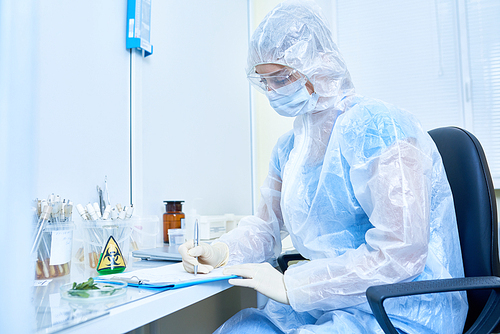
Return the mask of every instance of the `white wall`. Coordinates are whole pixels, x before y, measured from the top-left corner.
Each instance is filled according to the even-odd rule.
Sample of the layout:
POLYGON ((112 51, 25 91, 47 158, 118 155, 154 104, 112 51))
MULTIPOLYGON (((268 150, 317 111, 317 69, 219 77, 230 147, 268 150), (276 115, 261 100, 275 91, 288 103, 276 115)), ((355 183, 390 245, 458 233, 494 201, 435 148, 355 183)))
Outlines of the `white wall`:
MULTIPOLYGON (((38 131, 37 144, 36 197, 46 198, 51 192, 70 199, 77 205, 97 201, 96 185, 103 187, 104 177, 108 177, 111 204, 128 204, 130 200, 129 149, 129 117, 130 66, 129 53, 125 47, 126 1, 74 1, 52 0, 41 6, 39 14, 39 36, 37 57, 39 61, 38 100, 39 111, 37 122, 38 131)), ((75 209, 74 218, 79 218, 75 209)))
POLYGON ((143 125, 135 127, 133 176, 138 183, 133 185, 134 206, 142 201, 145 214, 161 215, 164 211, 163 200, 186 200, 183 212, 188 213, 194 208, 201 214, 213 214, 234 213, 240 215, 251 214, 252 205, 251 188, 251 159, 249 89, 244 70, 246 58, 248 29, 246 1, 221 0, 215 1, 193 1, 157 1, 152 4, 151 37, 154 50, 153 55, 147 58, 134 57, 134 75, 137 86, 134 90, 134 123, 143 125))

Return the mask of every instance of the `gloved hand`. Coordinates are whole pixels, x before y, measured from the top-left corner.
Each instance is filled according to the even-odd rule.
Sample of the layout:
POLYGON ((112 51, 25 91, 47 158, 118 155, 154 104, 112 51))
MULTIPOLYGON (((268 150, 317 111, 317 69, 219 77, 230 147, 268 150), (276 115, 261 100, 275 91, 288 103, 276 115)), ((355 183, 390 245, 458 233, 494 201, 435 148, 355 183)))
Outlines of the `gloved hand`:
POLYGON ((190 240, 181 245, 178 250, 182 257, 183 266, 187 272, 194 273, 194 266, 198 264, 198 273, 208 273, 215 268, 220 267, 228 263, 229 251, 228 247, 225 243, 217 242, 211 245, 205 243, 201 243, 196 247, 194 247, 194 241, 190 240))
POLYGON ((257 264, 253 263, 237 265, 224 269, 224 275, 236 275, 244 277, 243 279, 230 279, 229 283, 233 285, 253 288, 264 295, 274 300, 284 304, 289 304, 286 289, 284 282, 284 275, 274 268, 268 263, 261 263, 257 264))

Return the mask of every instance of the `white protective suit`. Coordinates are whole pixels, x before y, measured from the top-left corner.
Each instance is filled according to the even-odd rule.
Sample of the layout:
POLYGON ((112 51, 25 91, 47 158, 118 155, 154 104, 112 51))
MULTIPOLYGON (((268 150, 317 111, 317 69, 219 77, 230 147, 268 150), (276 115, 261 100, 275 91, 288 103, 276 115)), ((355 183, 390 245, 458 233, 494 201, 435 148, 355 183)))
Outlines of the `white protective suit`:
MULTIPOLYGON (((249 309, 241 311, 219 328, 218 332, 245 333, 249 332, 382 333, 366 301, 365 292, 369 286, 396 282, 458 277, 463 277, 463 268, 452 195, 440 156, 432 140, 412 114, 380 101, 355 95, 350 76, 317 5, 313 2, 292 0, 280 4, 267 15, 252 36, 249 48, 248 73, 255 73, 255 65, 269 63, 286 65, 307 76, 319 98, 315 110, 297 117, 292 131, 282 136, 274 148, 267 178, 261 189, 261 200, 257 214, 243 219, 238 228, 219 238, 229 246, 229 264, 264 262, 280 255, 282 236, 289 232, 295 248, 308 260, 291 267, 283 274, 290 306, 270 300, 263 309, 249 309)), ((462 333, 468 307, 465 292, 457 292, 390 299, 383 303, 395 326, 403 333, 462 333)))

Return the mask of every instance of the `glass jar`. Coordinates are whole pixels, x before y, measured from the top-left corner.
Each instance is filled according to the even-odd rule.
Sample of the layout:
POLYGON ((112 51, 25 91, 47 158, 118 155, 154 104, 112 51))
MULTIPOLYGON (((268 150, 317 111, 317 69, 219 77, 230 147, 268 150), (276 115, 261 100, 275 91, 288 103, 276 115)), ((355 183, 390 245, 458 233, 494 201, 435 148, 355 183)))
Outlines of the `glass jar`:
POLYGON ((184 228, 184 223, 185 215, 182 211, 182 204, 185 201, 163 201, 166 206, 166 213, 163 214, 163 237, 164 243, 169 243, 168 229, 177 229, 184 228))

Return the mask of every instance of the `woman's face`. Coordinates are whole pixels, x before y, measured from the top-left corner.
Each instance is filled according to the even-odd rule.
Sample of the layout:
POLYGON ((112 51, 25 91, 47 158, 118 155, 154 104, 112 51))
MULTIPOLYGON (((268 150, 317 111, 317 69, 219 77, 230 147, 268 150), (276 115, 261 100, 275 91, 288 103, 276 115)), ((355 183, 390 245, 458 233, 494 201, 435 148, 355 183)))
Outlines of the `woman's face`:
MULTIPOLYGON (((286 66, 278 64, 261 64, 255 66, 255 70, 257 74, 264 75, 274 73, 280 73, 276 77, 276 81, 272 81, 274 76, 270 76, 262 79, 262 80, 266 80, 267 89, 270 90, 273 88, 278 88, 286 84, 293 82, 298 79, 303 75, 298 72, 293 70, 286 66), (282 80, 286 77, 286 83, 282 80)), ((312 84, 308 79, 306 83, 306 88, 311 95, 314 91, 314 89, 312 84)))

